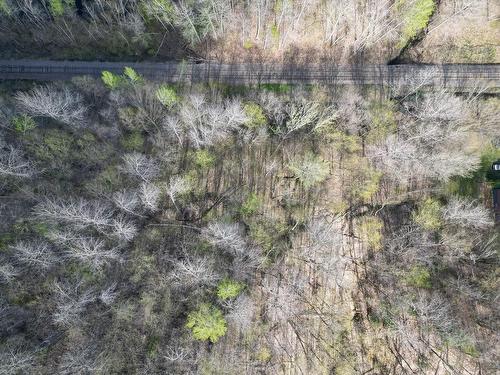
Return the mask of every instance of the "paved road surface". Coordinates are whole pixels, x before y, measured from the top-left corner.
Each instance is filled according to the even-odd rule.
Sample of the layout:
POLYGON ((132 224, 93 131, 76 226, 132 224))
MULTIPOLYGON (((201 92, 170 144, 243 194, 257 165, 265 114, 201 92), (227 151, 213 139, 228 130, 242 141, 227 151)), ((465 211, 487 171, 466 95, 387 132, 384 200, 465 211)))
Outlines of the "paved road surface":
POLYGON ((484 65, 463 64, 435 65, 364 65, 354 66, 318 65, 290 65, 250 64, 188 63, 168 62, 164 63, 100 62, 33 60, 0 60, 0 79, 55 80, 63 80, 82 75, 100 76, 103 69, 120 74, 125 66, 130 66, 147 78, 159 81, 196 83, 201 82, 219 82, 231 84, 252 84, 275 83, 304 84, 318 83, 325 84, 375 84, 380 85, 423 84, 438 85, 457 90, 474 87, 488 87, 496 91, 500 86, 500 64, 484 65))

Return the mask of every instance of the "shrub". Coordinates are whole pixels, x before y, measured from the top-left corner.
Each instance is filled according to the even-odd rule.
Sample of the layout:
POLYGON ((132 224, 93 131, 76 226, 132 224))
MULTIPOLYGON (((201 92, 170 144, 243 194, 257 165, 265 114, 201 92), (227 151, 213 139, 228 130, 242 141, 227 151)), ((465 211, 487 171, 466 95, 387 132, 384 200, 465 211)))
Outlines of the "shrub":
POLYGON ((217 290, 217 295, 220 299, 224 300, 234 298, 238 296, 244 288, 244 284, 236 281, 231 280, 226 278, 219 283, 217 290))
POLYGON ((372 167, 367 159, 356 155, 345 158, 344 164, 344 168, 351 173, 349 173, 349 187, 346 193, 352 200, 359 200, 363 202, 368 202, 379 189, 380 185, 380 180, 382 176, 381 172, 376 170, 372 167))
POLYGON ((249 234, 251 239, 260 247, 261 247, 270 261, 276 260, 288 247, 287 238, 289 228, 285 222, 270 219, 264 220, 265 219, 249 223, 250 230, 249 234))
POLYGON ((194 152, 193 157, 194 155, 194 163, 196 166, 202 170, 206 170, 215 165, 215 158, 213 154, 209 151, 205 149, 201 149, 194 152))
POLYGON ((407 274, 405 278, 406 283, 411 286, 418 288, 430 289, 432 286, 431 282, 430 273, 426 267, 420 266, 413 266, 407 274))
POLYGON ((477 349, 473 338, 469 337, 465 332, 460 331, 450 335, 446 339, 447 343, 452 347, 457 348, 464 353, 473 357, 478 357, 479 353, 477 349))
POLYGON ((158 349, 160 342, 160 337, 155 335, 151 336, 149 336, 146 343, 146 351, 148 358, 155 358, 157 355, 158 349))
POLYGON ((264 346, 258 351, 256 355, 256 359, 260 362, 268 362, 271 360, 272 356, 272 355, 268 347, 264 346))
POLYGON ((360 151, 362 147, 360 137, 356 135, 350 135, 342 131, 332 127, 328 126, 322 126, 315 129, 316 134, 327 141, 332 142, 334 147, 341 153, 354 153, 360 151))
POLYGON ((145 140, 144 139, 143 135, 138 131, 134 131, 129 134, 123 137, 121 141, 121 144, 124 149, 129 152, 136 151, 138 152, 143 150, 145 140))
POLYGON ((71 158, 72 146, 73 140, 70 134, 66 132, 59 131, 55 129, 52 129, 43 134, 42 139, 32 143, 29 147, 39 161, 48 162, 54 162, 57 164, 69 162, 71 158))
POLYGON ((243 109, 249 120, 245 124, 248 128, 256 129, 266 125, 267 121, 266 117, 261 107, 255 103, 251 102, 244 105, 243 109))
POLYGON ((423 228, 429 230, 436 230, 440 228, 442 224, 441 210, 441 206, 440 202, 432 198, 428 198, 419 206, 418 211, 413 213, 413 221, 423 228))
POLYGON ((300 160, 296 160, 292 161, 288 167, 294 174, 297 179, 303 184, 306 189, 318 184, 325 180, 329 173, 329 167, 328 163, 311 153, 307 153, 304 158, 300 160))
POLYGON ((372 103, 369 107, 369 113, 371 122, 369 130, 366 136, 366 141, 369 143, 376 143, 385 140, 389 134, 394 133, 396 129, 395 107, 394 102, 387 100, 385 101, 372 103))
POLYGON ((261 200, 255 193, 251 193, 242 205, 240 211, 242 215, 246 216, 250 216, 257 212, 259 209, 261 205, 261 200))
POLYGON ((16 116, 11 119, 11 122, 12 126, 16 132, 23 133, 23 134, 30 130, 34 129, 37 125, 33 119, 29 116, 25 114, 21 114, 23 115, 16 116))
POLYGON ((170 86, 166 85, 161 85, 156 91, 156 96, 159 101, 165 106, 169 108, 173 107, 173 106, 179 102, 179 97, 176 92, 175 89, 170 86))
POLYGON ((382 246, 382 232, 381 232, 383 225, 382 221, 378 218, 374 216, 370 216, 362 218, 359 228, 363 238, 371 249, 376 250, 380 250, 382 246))
POLYGON ((224 336, 227 330, 227 324, 221 311, 217 308, 207 303, 205 303, 200 305, 196 311, 191 312, 188 316, 186 326, 187 328, 191 329, 193 335, 197 340, 206 341, 208 340, 213 343, 217 342, 220 337, 224 336))

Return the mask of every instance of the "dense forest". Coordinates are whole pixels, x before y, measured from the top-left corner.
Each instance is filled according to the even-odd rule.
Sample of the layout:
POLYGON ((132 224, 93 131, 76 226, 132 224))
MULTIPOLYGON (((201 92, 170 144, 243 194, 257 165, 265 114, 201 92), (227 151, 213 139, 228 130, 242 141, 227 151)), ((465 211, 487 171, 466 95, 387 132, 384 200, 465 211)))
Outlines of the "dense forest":
POLYGON ((488 170, 499 155, 498 98, 398 87, 387 89, 349 87, 339 88, 267 86, 258 89, 214 86, 182 87, 148 82, 128 68, 122 77, 104 71, 102 80, 84 77, 57 84, 18 83, 4 87, 2 103, 2 152, 0 160, 2 212, 1 262, 2 298, 2 374, 185 373, 227 374, 248 373, 317 373, 356 374, 371 370, 383 374, 446 369, 452 373, 494 372, 497 357, 495 344, 498 240, 487 205, 488 170))
MULTIPOLYGON (((491 193, 500 183, 491 165, 500 159, 499 84, 440 87, 423 75, 387 84, 282 84, 231 85, 213 81, 204 83, 151 81, 128 66, 120 73, 103 70, 100 77, 82 76, 63 81, 0 80, 0 375, 223 374, 380 375, 493 375, 499 371, 498 301, 500 236, 491 193)), ((0 0, 0 58, 35 58, 132 61, 288 61, 357 64, 396 61, 497 63, 498 7, 488 1, 376 0, 231 0, 0 0), (482 31, 478 38, 469 28, 482 31)))
POLYGON ((235 61, 268 60, 310 62, 321 60, 338 63, 383 62, 395 59, 429 62, 498 63, 500 54, 498 43, 500 3, 490 0, 337 0, 131 0, 0 0, 0 54, 1 58, 34 57, 83 60, 132 58, 160 60, 190 58, 235 61))

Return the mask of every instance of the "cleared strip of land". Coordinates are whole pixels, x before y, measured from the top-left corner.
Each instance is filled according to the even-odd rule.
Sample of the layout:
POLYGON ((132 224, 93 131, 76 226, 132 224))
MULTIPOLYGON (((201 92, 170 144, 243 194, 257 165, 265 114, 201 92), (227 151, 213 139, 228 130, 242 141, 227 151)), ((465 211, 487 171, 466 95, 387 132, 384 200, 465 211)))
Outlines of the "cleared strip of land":
POLYGON ((441 65, 418 65, 414 64, 396 65, 351 65, 347 66, 325 65, 298 65, 290 64, 284 65, 272 64, 225 64, 209 62, 197 63, 171 62, 160 63, 142 62, 124 62, 25 60, 0 60, 0 79, 53 80, 64 80, 83 75, 98 76, 105 70, 120 74, 124 67, 130 67, 150 79, 167 82, 183 82, 190 83, 215 82, 250 85, 263 84, 315 84, 338 85, 360 84, 383 85, 430 85, 456 89, 485 87, 496 89, 500 87, 500 64, 486 65, 459 64, 441 65))

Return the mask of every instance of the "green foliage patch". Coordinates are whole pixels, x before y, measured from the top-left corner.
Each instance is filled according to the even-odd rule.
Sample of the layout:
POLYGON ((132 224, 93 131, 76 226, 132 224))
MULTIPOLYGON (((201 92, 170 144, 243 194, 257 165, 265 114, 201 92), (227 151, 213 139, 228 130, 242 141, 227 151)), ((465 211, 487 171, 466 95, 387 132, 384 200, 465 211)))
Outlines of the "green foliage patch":
POLYGON ((49 7, 51 14, 55 17, 59 17, 63 15, 64 13, 64 5, 62 0, 49 0, 49 7))
POLYGON ((136 151, 138 152, 143 150, 145 141, 144 137, 141 132, 136 130, 126 135, 122 138, 120 143, 124 149, 130 152, 132 151, 136 151))
POLYGON ((413 266, 410 270, 405 276, 405 282, 410 286, 418 288, 429 289, 432 287, 431 278, 429 270, 425 267, 421 266, 413 266))
POLYGON ((251 216, 257 212, 261 206, 262 202, 260 198, 257 194, 253 193, 250 193, 242 205, 240 211, 243 216, 251 216))
POLYGON ((124 76, 128 78, 131 83, 139 83, 143 81, 143 79, 133 68, 129 67, 125 67, 124 70, 124 76))
POLYGON ((395 114, 395 103, 389 100, 384 101, 379 101, 371 103, 368 110, 371 122, 366 137, 366 141, 369 143, 374 143, 382 141, 386 139, 388 135, 395 132, 397 126, 395 114))
POLYGON ((121 85, 123 84, 123 77, 120 76, 109 71, 103 71, 101 75, 101 78, 103 82, 106 86, 107 87, 112 90, 116 89, 121 85))
MULTIPOLYGON (((409 42, 415 38, 427 25, 436 7, 435 0, 417 0, 405 11, 403 23, 404 22, 401 38, 398 44, 398 48, 403 48, 409 42)), ((404 5, 405 0, 401 2, 404 5)))
POLYGON ((195 339, 202 341, 209 341, 213 343, 217 342, 222 336, 224 336, 227 330, 227 324, 221 311, 217 308, 207 303, 202 303, 198 309, 189 313, 186 324, 186 327, 191 330, 195 339))
POLYGON ((374 216, 367 216, 362 218, 360 223, 359 228, 364 240, 365 240, 370 248, 374 250, 380 250, 382 247, 382 232, 383 224, 382 220, 374 216))
POLYGON ((225 300, 234 298, 238 296, 243 290, 245 286, 243 283, 239 282, 226 278, 219 283, 217 289, 217 295, 220 299, 225 300))
POLYGON ((439 229, 442 225, 441 209, 442 205, 439 201, 433 198, 427 198, 420 204, 417 211, 413 213, 413 221, 423 228, 427 230, 435 230, 439 229))
POLYGON ((14 116, 11 120, 11 124, 15 131, 23 134, 30 130, 34 129, 37 125, 33 118, 25 114, 22 114, 18 116, 14 116))
POLYGON ((7 0, 0 0, 0 13, 1 13, 5 15, 9 15, 13 12, 12 11, 10 7, 7 2, 7 0))
POLYGON ((245 104, 243 109, 245 113, 249 119, 246 123, 246 127, 247 126, 252 129, 256 129, 265 126, 267 123, 267 119, 262 109, 258 104, 253 102, 250 102, 245 104))
POLYGON ((156 96, 157 98, 162 104, 168 108, 172 108, 174 105, 178 103, 180 99, 176 92, 176 91, 172 86, 168 85, 161 85, 156 91, 156 96))
POLYGON ((196 151, 193 153, 193 161, 197 168, 198 168, 203 171, 207 170, 215 165, 216 158, 215 157, 209 150, 205 149, 201 149, 196 151))

